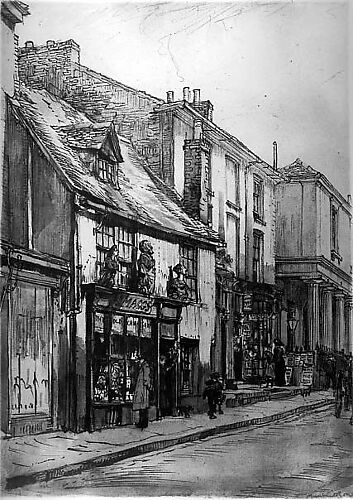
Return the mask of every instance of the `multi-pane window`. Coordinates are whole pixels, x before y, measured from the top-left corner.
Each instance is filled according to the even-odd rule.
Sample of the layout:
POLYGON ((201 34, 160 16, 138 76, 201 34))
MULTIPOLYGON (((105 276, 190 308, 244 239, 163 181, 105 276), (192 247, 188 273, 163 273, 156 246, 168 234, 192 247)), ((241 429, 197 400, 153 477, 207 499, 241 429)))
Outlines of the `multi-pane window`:
POLYGON ((195 247, 187 245, 180 245, 180 257, 182 265, 186 268, 186 275, 185 280, 188 286, 189 290, 189 298, 196 301, 197 299, 197 279, 198 271, 197 273, 198 261, 198 251, 195 247))
POLYGON ((135 245, 135 235, 133 231, 121 226, 102 226, 96 230, 97 262, 97 266, 98 276, 101 277, 104 269, 104 264, 109 250, 115 245, 117 250, 116 255, 117 263, 116 261, 117 269, 115 286, 126 288, 128 287, 131 276, 132 266, 133 250, 135 245))
POLYGON ((226 221, 227 224, 226 229, 226 233, 227 251, 232 259, 232 268, 237 275, 239 267, 239 250, 240 245, 239 224, 239 219, 232 214, 228 213, 226 221))
POLYGON ((152 329, 151 318, 114 314, 112 318, 110 332, 106 329, 108 323, 104 313, 95 313, 93 352, 93 392, 92 396, 95 403, 119 402, 132 402, 138 369, 137 354, 141 355, 152 369, 154 352, 151 341, 152 329))
POLYGON ((115 185, 117 182, 117 164, 115 163, 110 162, 97 156, 96 159, 96 170, 98 174, 99 177, 103 180, 115 185))
POLYGON ((331 250, 332 250, 338 253, 338 209, 333 205, 331 205, 331 250))
POLYGON ((258 282, 263 282, 263 262, 264 240, 264 234, 258 231, 254 231, 253 236, 253 281, 258 282))
POLYGON ((260 178, 256 177, 254 177, 253 188, 253 208, 254 218, 261 219, 263 219, 264 207, 264 189, 263 182, 260 178))
POLYGON ((226 184, 227 200, 238 207, 240 206, 240 197, 239 176, 239 164, 232 159, 226 156, 226 184))
POLYGON ((195 360, 197 353, 197 347, 192 343, 181 342, 181 362, 180 366, 181 374, 181 390, 182 394, 189 394, 193 392, 193 375, 195 360))

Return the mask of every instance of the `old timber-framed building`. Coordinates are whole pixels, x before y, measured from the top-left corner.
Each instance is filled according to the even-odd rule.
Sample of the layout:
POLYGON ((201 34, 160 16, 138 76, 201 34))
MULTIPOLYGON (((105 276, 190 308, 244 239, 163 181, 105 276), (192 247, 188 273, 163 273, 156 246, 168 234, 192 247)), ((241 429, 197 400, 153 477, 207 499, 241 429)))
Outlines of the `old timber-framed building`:
MULTIPOLYGON (((48 264, 42 264, 45 274, 49 274, 44 288, 18 276, 7 291, 9 354, 7 386, 9 416, 2 421, 3 430, 16 435, 43 431, 47 428, 90 430, 133 422, 132 401, 137 356, 141 356, 150 363, 153 385, 151 419, 163 414, 173 414, 183 401, 190 401, 198 410, 203 408, 200 395, 210 364, 210 346, 214 328, 215 273, 215 253, 219 240, 217 234, 185 213, 175 193, 153 174, 128 141, 117 134, 113 123, 95 123, 51 92, 22 87, 13 99, 8 99, 9 127, 17 133, 7 133, 5 144, 6 170, 11 173, 16 165, 16 175, 9 179, 8 203, 12 206, 14 192, 21 192, 23 197, 10 212, 11 228, 16 217, 19 225, 13 238, 21 238, 17 243, 20 253, 46 254, 48 264), (166 379, 161 358, 171 365, 171 375, 166 379), (44 419, 47 425, 35 425, 44 419), (31 420, 31 428, 22 423, 31 420)), ((32 258, 31 276, 37 276, 39 263, 32 258)))

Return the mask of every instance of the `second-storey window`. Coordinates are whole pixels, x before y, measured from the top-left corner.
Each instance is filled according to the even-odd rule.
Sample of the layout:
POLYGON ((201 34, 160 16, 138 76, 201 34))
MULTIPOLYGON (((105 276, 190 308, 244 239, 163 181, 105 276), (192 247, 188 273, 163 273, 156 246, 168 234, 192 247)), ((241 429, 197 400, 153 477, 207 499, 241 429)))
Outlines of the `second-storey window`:
POLYGON ((264 234, 259 231, 254 231, 253 236, 253 282, 263 282, 263 263, 264 241, 264 234))
POLYGON ((254 218, 257 219, 263 219, 264 207, 264 190, 263 181, 259 178, 254 176, 253 189, 253 208, 254 218))
POLYGON ((117 266, 116 281, 115 285, 120 287, 127 288, 129 284, 131 276, 132 266, 133 251, 135 244, 135 235, 133 231, 121 226, 103 226, 96 230, 97 263, 98 276, 100 277, 102 274, 106 257, 108 252, 114 244, 117 248, 117 266))
POLYGON ((338 253, 339 248, 338 243, 338 209, 333 205, 331 205, 331 248, 334 252, 338 253))
POLYGON ((239 164, 232 159, 226 156, 226 184, 227 200, 238 207, 240 206, 240 197, 239 176, 239 164))
POLYGON ((197 288, 198 274, 197 270, 198 266, 198 252, 197 248, 187 245, 180 245, 180 259, 182 264, 186 270, 186 275, 185 280, 189 288, 189 298, 196 301, 197 299, 197 288))

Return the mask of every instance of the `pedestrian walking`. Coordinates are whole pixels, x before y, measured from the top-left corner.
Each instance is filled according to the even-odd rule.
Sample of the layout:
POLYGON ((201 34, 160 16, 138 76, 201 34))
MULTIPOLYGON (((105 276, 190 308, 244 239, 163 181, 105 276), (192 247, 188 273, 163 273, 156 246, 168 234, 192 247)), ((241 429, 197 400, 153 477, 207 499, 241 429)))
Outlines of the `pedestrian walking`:
POLYGON ((138 374, 136 383, 135 388, 133 400, 133 411, 139 411, 139 421, 135 424, 142 430, 148 426, 148 420, 149 398, 151 386, 150 368, 147 362, 140 356, 138 359, 138 374))
POLYGON ((266 387, 269 387, 270 384, 272 388, 273 387, 275 376, 275 367, 273 359, 273 356, 270 350, 266 350, 265 353, 265 377, 266 387))
POLYGON ((275 374, 275 384, 278 386, 284 386, 286 382, 285 381, 285 373, 286 369, 284 357, 284 348, 282 342, 277 338, 274 342, 275 348, 274 346, 273 358, 275 374))
POLYGON ((337 376, 335 392, 335 414, 336 418, 340 418, 341 416, 342 409, 343 405, 344 392, 343 385, 343 372, 339 371, 337 376))
POLYGON ((207 398, 209 410, 208 413, 210 419, 214 419, 218 417, 216 416, 217 398, 217 391, 214 379, 210 378, 210 379, 206 381, 205 385, 206 385, 205 389, 203 393, 203 399, 207 398))
POLYGON ((218 406, 218 412, 219 414, 223 414, 222 405, 225 399, 225 395, 223 393, 223 383, 218 372, 215 372, 211 374, 211 378, 214 382, 216 394, 216 409, 218 406))

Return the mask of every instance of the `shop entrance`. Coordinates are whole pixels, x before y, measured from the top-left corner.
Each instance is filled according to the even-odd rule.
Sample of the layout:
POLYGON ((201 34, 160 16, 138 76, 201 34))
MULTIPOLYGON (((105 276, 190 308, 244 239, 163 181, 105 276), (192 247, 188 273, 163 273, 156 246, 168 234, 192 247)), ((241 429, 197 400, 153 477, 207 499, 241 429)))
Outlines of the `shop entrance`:
POLYGON ((175 415, 177 403, 177 354, 175 348, 175 342, 173 338, 165 338, 161 337, 160 342, 160 411, 161 417, 175 415))

